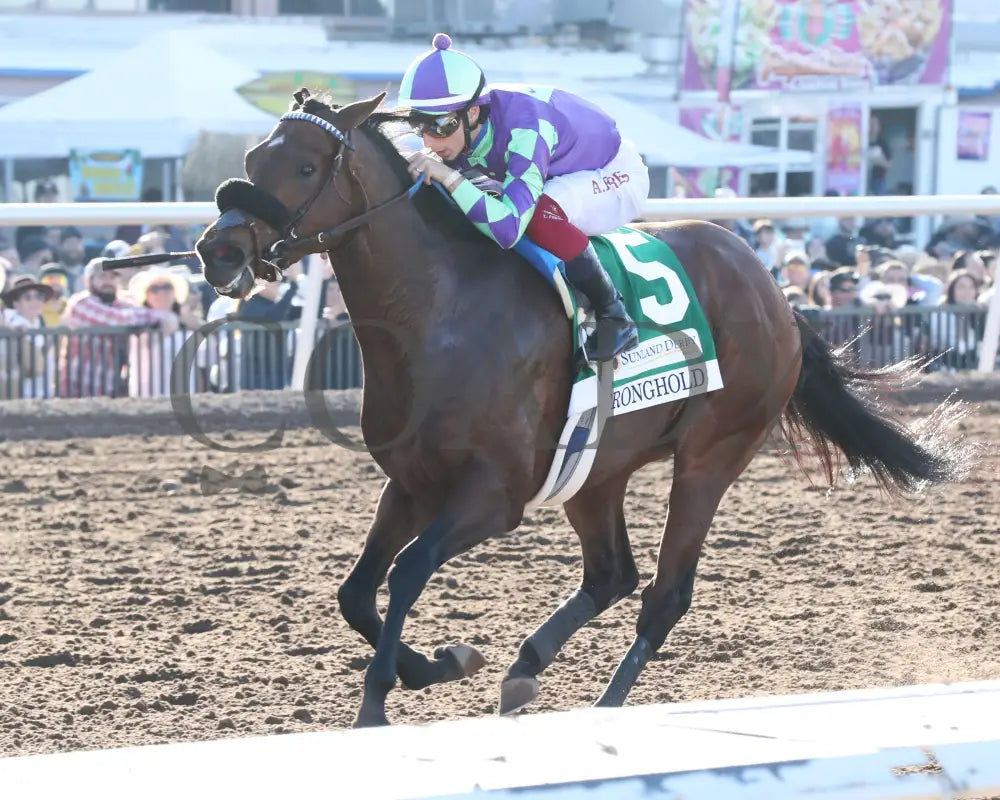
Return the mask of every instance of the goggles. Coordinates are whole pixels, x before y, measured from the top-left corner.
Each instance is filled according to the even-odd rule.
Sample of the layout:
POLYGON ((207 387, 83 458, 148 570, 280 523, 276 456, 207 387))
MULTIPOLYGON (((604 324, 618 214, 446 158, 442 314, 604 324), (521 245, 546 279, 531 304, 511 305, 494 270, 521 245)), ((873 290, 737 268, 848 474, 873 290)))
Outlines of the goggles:
POLYGON ((410 114, 409 124, 418 135, 429 135, 436 138, 446 138, 456 132, 461 124, 461 119, 458 112, 436 117, 420 114, 410 114))

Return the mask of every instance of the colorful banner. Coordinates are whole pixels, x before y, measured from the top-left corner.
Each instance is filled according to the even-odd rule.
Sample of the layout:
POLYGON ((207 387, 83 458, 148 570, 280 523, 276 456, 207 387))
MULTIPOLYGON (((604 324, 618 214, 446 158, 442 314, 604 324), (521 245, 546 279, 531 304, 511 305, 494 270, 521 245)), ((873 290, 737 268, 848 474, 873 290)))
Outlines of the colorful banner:
POLYGON ((89 151, 73 149, 69 152, 69 180, 72 197, 75 202, 102 201, 128 201, 140 199, 143 176, 143 166, 140 152, 134 149, 124 150, 89 151))
POLYGON ((963 160, 985 161, 989 160, 989 142, 991 131, 991 111, 960 111, 957 124, 957 158, 963 160))
MULTIPOLYGON (((679 109, 679 122, 683 127, 709 139, 720 141, 736 142, 740 140, 742 118, 739 110, 727 105, 719 104, 713 107, 691 107, 679 109)), ((739 170, 732 167, 707 167, 705 168, 678 168, 672 171, 675 195, 685 197, 707 197, 713 196, 717 188, 725 187, 737 191, 739 187, 739 170)))
MULTIPOLYGON (((753 89, 837 90, 859 86, 901 84, 943 84, 948 60, 952 0, 908 0, 904 13, 899 0, 733 0, 740 2, 732 72, 732 90, 753 89)), ((690 92, 715 90, 719 47, 728 45, 719 41, 721 17, 726 0, 686 0, 683 89, 690 92)))
POLYGON ((268 113, 278 116, 287 111, 292 100, 292 94, 300 88, 306 87, 314 94, 328 94, 330 102, 337 105, 344 105, 359 99, 355 82, 340 75, 318 72, 294 71, 292 72, 268 73, 237 88, 236 92, 253 105, 268 113))
POLYGON ((826 154, 826 190, 836 190, 841 196, 854 196, 860 194, 862 177, 862 132, 863 112, 860 103, 829 108, 827 116, 826 154))

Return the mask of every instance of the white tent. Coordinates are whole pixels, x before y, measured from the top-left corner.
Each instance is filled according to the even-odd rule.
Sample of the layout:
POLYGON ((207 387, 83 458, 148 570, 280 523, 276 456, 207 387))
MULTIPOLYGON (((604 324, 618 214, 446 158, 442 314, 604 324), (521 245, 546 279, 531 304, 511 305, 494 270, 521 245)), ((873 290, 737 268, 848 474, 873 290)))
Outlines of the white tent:
POLYGON ((787 167, 799 166, 811 170, 815 155, 808 151, 790 150, 736 142, 724 142, 706 138, 618 96, 588 92, 585 88, 574 87, 575 91, 607 112, 615 119, 622 136, 635 144, 648 166, 703 167, 776 167, 783 164, 787 167))
POLYGON ((10 158, 68 157, 70 149, 138 149, 143 158, 171 158, 183 156, 201 131, 237 134, 265 134, 277 119, 250 104, 235 92, 235 88, 259 76, 255 70, 198 43, 181 31, 171 31, 153 37, 88 73, 40 93, 0 108, 0 155, 10 158))

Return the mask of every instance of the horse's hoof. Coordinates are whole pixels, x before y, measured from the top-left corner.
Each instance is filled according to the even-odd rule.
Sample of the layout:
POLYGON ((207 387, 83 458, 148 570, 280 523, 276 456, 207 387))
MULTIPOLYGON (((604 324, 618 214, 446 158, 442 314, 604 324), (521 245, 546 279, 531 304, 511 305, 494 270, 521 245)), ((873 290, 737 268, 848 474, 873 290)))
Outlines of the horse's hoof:
POLYGON ((480 670, 486 664, 486 660, 480 652, 471 646, 462 644, 439 647, 435 652, 435 658, 439 659, 449 656, 456 662, 463 677, 470 677, 480 670))
POLYGON ((371 714, 359 713, 354 722, 352 727, 356 729, 378 727, 387 726, 390 724, 387 717, 384 713, 379 714, 373 713, 371 714))
POLYGON ((506 715, 517 711, 536 699, 540 691, 540 683, 536 678, 529 676, 505 678, 501 683, 499 715, 506 715))

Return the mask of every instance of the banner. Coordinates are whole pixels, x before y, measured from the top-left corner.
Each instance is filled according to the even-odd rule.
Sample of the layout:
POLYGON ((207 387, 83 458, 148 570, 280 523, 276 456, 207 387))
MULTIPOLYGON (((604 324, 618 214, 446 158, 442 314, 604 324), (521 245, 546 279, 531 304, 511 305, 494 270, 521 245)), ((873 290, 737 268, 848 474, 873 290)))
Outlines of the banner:
POLYGON ((989 157, 989 142, 991 131, 991 111, 960 111, 958 119, 957 142, 957 158, 961 160, 987 161, 989 157))
MULTIPOLYGON (((681 126, 706 138, 718 141, 736 142, 740 141, 742 118, 739 110, 727 105, 718 104, 713 107, 691 107, 679 109, 679 122, 681 126)), ((732 167, 706 167, 704 168, 679 168, 672 170, 675 195, 683 197, 712 197, 717 188, 724 187, 737 191, 739 187, 739 170, 732 167)))
POLYGON ((860 194, 862 173, 862 132, 863 112, 860 104, 850 104, 829 108, 827 116, 826 157, 826 190, 836 190, 841 196, 854 196, 860 194))
POLYGON ((70 190, 74 202, 103 201, 130 201, 140 199, 143 177, 143 166, 140 153, 137 149, 92 151, 74 149, 69 152, 69 174, 70 190))
MULTIPOLYGON (((732 90, 753 89, 835 90, 861 86, 901 84, 943 84, 948 61, 952 0, 907 0, 903 14, 899 0, 740 0, 732 73, 732 90)), ((686 0, 683 87, 687 91, 706 91, 715 89, 719 47, 728 45, 719 41, 719 26, 724 0, 686 0)))
POLYGON ((246 101, 266 112, 279 117, 290 108, 293 93, 304 86, 314 95, 327 94, 330 102, 337 105, 344 105, 358 100, 357 85, 350 79, 330 73, 303 71, 268 73, 235 89, 246 101))

